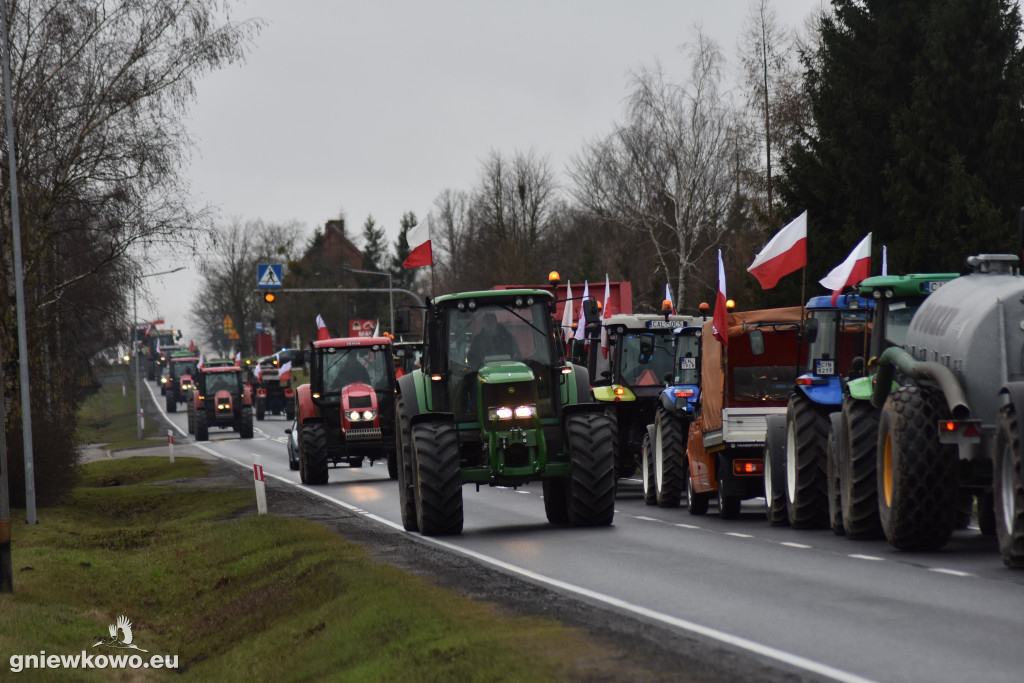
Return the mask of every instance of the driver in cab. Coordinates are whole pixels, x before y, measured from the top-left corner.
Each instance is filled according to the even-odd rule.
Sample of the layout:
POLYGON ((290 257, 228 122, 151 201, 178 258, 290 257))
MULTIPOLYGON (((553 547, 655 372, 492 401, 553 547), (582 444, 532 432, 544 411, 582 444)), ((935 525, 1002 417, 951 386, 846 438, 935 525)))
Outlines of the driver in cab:
POLYGON ((501 357, 507 359, 514 359, 518 357, 519 349, 515 338, 504 326, 499 323, 493 312, 486 312, 483 317, 483 325, 481 329, 472 339, 467 358, 471 368, 480 368, 488 357, 501 357))

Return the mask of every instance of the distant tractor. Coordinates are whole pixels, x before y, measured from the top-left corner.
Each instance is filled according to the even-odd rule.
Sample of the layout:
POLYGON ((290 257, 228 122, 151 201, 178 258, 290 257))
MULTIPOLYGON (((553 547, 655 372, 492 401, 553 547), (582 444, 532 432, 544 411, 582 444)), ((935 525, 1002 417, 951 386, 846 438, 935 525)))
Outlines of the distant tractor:
POLYGON ((588 363, 596 401, 604 405, 616 428, 616 469, 618 478, 633 476, 641 462, 643 443, 648 425, 653 423, 661 395, 673 373, 673 355, 676 341, 673 332, 677 328, 699 324, 701 319, 689 316, 657 314, 616 314, 601 321, 609 343, 607 359, 599 349, 598 339, 592 339, 588 363))
POLYGON ((396 371, 396 378, 412 372, 422 365, 423 345, 423 341, 399 341, 393 343, 393 349, 396 371))
POLYGON ((692 324, 674 329, 672 371, 666 375, 667 386, 660 391, 652 422, 646 426, 642 452, 643 497, 646 504, 664 507, 675 507, 679 505, 686 486, 687 465, 685 451, 686 440, 700 400, 700 353, 703 331, 701 324, 692 324))
POLYGON ((199 357, 188 351, 178 351, 168 360, 168 382, 163 386, 167 412, 176 412, 179 403, 185 403, 188 399, 189 393, 192 387, 193 377, 197 372, 199 357))
POLYGON ((253 419, 251 389, 243 380, 243 370, 235 365, 223 366, 204 365, 196 375, 188 417, 190 432, 194 433, 197 441, 205 441, 209 439, 209 430, 214 427, 234 430, 242 439, 251 439, 253 435, 253 419))
POLYGON ((602 404, 593 401, 588 370, 565 361, 553 329, 554 299, 550 292, 534 289, 509 289, 448 294, 427 302, 423 366, 399 378, 396 417, 398 424, 398 473, 403 527, 429 535, 458 534, 464 529, 463 485, 513 487, 541 481, 546 515, 550 523, 592 526, 610 525, 613 521, 616 485, 614 467, 613 426, 602 404))
POLYGON ((310 382, 299 386, 296 391, 299 466, 300 480, 304 483, 318 485, 327 483, 329 466, 361 467, 365 458, 372 465, 378 459, 386 460, 389 477, 394 479, 398 477, 395 455, 395 421, 394 408, 395 372, 390 338, 385 337, 354 337, 328 339, 311 342, 309 358, 310 382))
POLYGON ((258 377, 253 373, 253 382, 255 394, 255 416, 258 421, 264 420, 266 414, 277 415, 285 414, 287 420, 293 420, 295 416, 295 392, 291 385, 290 371, 288 376, 283 382, 280 378, 278 362, 273 357, 258 361, 260 371, 258 377))

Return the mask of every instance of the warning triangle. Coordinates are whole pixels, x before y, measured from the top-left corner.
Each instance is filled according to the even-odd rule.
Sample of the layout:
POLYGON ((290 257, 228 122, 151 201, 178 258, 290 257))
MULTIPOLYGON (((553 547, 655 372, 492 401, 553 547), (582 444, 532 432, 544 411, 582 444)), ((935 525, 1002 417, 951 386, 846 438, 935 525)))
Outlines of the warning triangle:
POLYGON ((282 285, 282 284, 275 270, 272 266, 268 266, 264 271, 258 283, 258 286, 269 286, 278 287, 282 285))

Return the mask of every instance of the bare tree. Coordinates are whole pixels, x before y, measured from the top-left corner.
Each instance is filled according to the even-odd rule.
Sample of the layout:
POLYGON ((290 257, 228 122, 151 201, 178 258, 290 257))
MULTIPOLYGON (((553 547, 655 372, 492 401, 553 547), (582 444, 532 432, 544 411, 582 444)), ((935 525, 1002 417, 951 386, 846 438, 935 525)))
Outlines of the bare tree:
POLYGON ((610 136, 589 143, 571 164, 569 174, 575 184, 572 194, 582 207, 597 216, 617 222, 629 230, 646 235, 658 270, 675 286, 676 302, 684 302, 688 282, 701 258, 720 241, 730 194, 730 133, 733 117, 720 91, 723 57, 716 44, 698 32, 695 42, 689 46, 690 70, 688 81, 681 84, 668 81, 660 65, 641 69, 633 75, 626 119, 610 136))
POLYGON ((449 188, 442 191, 434 201, 434 210, 431 214, 432 242, 440 287, 444 290, 460 290, 471 286, 473 269, 467 261, 466 255, 467 245, 473 238, 473 224, 471 216, 471 197, 465 192, 449 188))

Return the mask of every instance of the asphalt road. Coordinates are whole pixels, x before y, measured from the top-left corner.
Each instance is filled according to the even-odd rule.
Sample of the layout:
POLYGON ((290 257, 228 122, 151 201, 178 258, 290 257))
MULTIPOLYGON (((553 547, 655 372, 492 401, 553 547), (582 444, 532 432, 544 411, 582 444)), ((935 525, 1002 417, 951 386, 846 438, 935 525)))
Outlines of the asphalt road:
MULTIPOLYGON (((626 481, 620 488, 614 524, 609 528, 583 529, 550 526, 546 520, 539 485, 510 489, 464 487, 465 529, 461 536, 429 540, 439 547, 609 609, 633 615, 673 634, 695 635, 758 658, 800 670, 809 676, 842 681, 1024 681, 1024 650, 1019 643, 1024 627, 1024 572, 1004 569, 993 538, 982 537, 976 527, 957 532, 949 545, 940 552, 911 554, 894 550, 884 541, 850 541, 827 532, 768 527, 761 511, 762 501, 748 501, 739 520, 719 520, 713 505, 709 516, 693 517, 683 509, 661 509, 644 505, 637 483, 626 481)), ((329 484, 308 489, 378 523, 401 531, 397 484, 389 479, 383 461, 372 467, 330 469, 329 484)), ((285 418, 270 416, 256 424, 255 439, 243 441, 231 431, 212 430, 202 449, 249 467, 257 454, 267 475, 298 486, 298 473, 287 468, 285 418)), ((185 430, 185 413, 169 415, 183 437, 185 430)))

